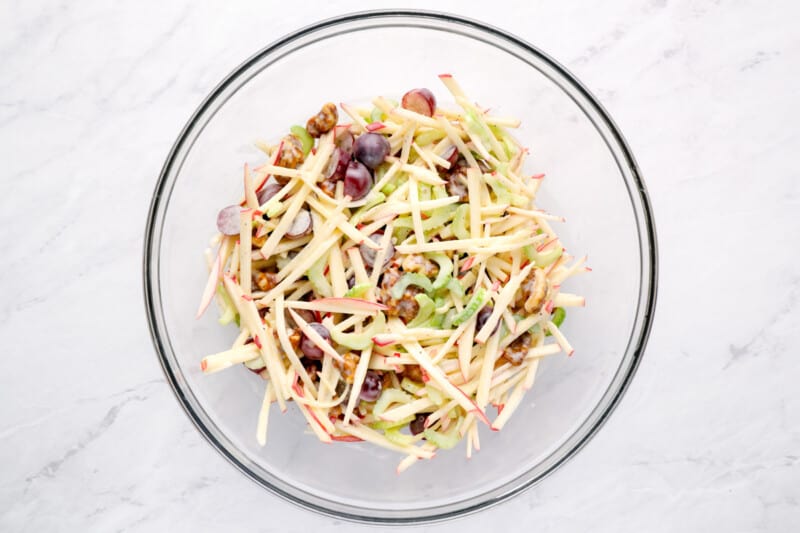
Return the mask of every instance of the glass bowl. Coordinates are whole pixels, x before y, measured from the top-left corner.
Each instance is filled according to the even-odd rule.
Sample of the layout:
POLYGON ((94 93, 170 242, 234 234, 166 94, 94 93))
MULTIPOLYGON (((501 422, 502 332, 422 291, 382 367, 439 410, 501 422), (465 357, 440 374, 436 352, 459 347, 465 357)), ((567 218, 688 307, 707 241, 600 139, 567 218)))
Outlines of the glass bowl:
POLYGON ((208 96, 180 134, 165 163, 154 194, 147 225, 144 258, 144 286, 150 329, 164 372, 182 406, 205 438, 238 469, 268 490, 306 508, 347 519, 394 523, 438 520, 473 512, 518 494, 558 468, 593 436, 621 398, 643 353, 653 315, 656 291, 656 241, 651 211, 642 179, 623 137, 596 99, 562 66, 526 42, 482 23, 438 13, 388 11, 357 13, 316 24, 281 39, 242 63, 208 96), (205 376, 198 365, 203 355, 228 348, 236 334, 235 328, 218 326, 214 308, 198 321, 193 317, 207 277, 202 253, 215 229, 216 212, 241 194, 241 165, 262 161, 252 141, 278 138, 291 125, 305 120, 325 102, 368 102, 375 94, 397 98, 411 87, 430 87, 446 106, 449 96, 436 77, 445 71, 454 75, 472 99, 500 114, 522 118, 522 126, 515 134, 531 151, 531 171, 547 172, 538 200, 539 206, 568 219, 557 231, 573 256, 588 253, 593 273, 571 279, 565 290, 586 296, 587 307, 571 309, 563 328, 576 350, 573 356, 558 355, 544 359, 535 385, 502 433, 481 432, 481 450, 468 461, 462 447, 438 453, 435 460, 420 462, 399 476, 394 467, 402 457, 371 445, 347 443, 323 444, 305 431, 306 422, 293 406, 283 415, 271 415, 267 447, 259 448, 254 434, 264 386, 260 378, 242 368, 205 376))

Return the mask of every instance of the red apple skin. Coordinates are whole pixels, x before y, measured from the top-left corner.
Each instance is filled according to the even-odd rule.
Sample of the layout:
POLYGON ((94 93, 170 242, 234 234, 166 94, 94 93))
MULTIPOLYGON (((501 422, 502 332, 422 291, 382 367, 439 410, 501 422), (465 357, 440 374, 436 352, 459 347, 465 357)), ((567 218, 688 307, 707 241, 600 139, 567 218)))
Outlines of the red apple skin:
POLYGON ((406 109, 429 117, 433 116, 436 106, 436 99, 432 92, 426 88, 416 88, 405 93, 402 99, 401 106, 406 109))

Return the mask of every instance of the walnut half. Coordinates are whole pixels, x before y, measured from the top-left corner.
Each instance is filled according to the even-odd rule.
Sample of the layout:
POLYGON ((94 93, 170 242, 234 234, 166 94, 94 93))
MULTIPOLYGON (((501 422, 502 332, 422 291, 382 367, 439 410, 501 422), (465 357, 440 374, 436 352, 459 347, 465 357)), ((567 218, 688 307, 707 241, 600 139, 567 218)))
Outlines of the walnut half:
POLYGON ((306 129, 312 137, 317 138, 329 131, 337 124, 338 118, 338 112, 335 104, 329 102, 323 105, 319 113, 309 119, 306 125, 306 129))

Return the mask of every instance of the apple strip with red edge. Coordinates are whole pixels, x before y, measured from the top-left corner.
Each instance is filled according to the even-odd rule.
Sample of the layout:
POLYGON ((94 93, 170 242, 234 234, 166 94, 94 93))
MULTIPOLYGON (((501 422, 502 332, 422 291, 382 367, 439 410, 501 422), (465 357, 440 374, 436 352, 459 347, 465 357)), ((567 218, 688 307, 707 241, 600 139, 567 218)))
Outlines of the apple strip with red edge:
MULTIPOLYGON (((330 435, 323 427, 320 421, 310 408, 303 404, 296 401, 295 403, 300 411, 306 419, 309 426, 321 442, 331 443, 332 439, 330 435)), ((302 395, 302 389, 296 388, 293 385, 290 389, 290 394, 293 399, 302 395)))
POLYGON ((511 251, 525 245, 538 243, 547 238, 547 235, 531 235, 531 231, 524 231, 506 236, 484 237, 451 240, 411 244, 400 244, 395 247, 397 252, 405 254, 444 251, 455 251, 479 254, 484 253, 497 253, 503 251, 511 251))
POLYGON ((484 359, 478 379, 478 384, 476 394, 476 403, 484 410, 488 403, 489 393, 493 371, 499 353, 499 333, 491 336, 486 344, 484 359))
POLYGON ((582 268, 587 260, 589 256, 583 256, 575 261, 573 264, 568 267, 563 267, 557 270, 552 274, 551 279, 552 283, 556 284, 560 284, 573 275, 583 272, 582 268))
POLYGON ((243 176, 245 196, 245 201, 248 208, 255 209, 259 209, 259 204, 257 198, 253 179, 250 172, 249 165, 245 162, 243 176))
POLYGON ((274 249, 281 241, 305 202, 306 197, 311 190, 308 186, 304 185, 297 194, 296 194, 289 200, 289 204, 285 212, 282 216, 278 224, 271 233, 270 236, 261 248, 261 253, 263 257, 267 258, 271 256, 274 249))
POLYGON ((390 409, 379 415, 379 419, 391 422, 396 422, 408 417, 416 414, 435 405, 429 398, 423 397, 406 404, 390 409))
POLYGON ((204 374, 211 374, 238 364, 240 364, 260 357, 260 351, 255 344, 246 344, 246 345, 206 356, 201 361, 201 369, 204 374))
POLYGON ((471 113, 478 122, 482 130, 484 130, 492 145, 493 150, 502 161, 508 161, 504 149, 497 140, 486 122, 484 118, 484 112, 468 100, 463 90, 453 77, 447 73, 439 76, 440 80, 451 93, 459 105, 467 112, 471 113))
POLYGON ((374 314, 379 311, 384 311, 389 308, 384 304, 359 298, 335 297, 324 298, 316 299, 309 302, 303 301, 287 301, 285 304, 287 308, 294 309, 301 309, 321 312, 322 313, 336 313, 366 315, 374 314))
POLYGON ((367 132, 367 124, 363 117, 351 106, 345 103, 340 103, 339 105, 352 120, 355 127, 361 132, 367 132))
MULTIPOLYGON (((390 220, 386 225, 385 231, 379 242, 379 248, 378 248, 373 261, 374 266, 370 275, 370 284, 373 286, 377 286, 378 279, 382 273, 380 266, 384 264, 391 242, 393 231, 394 223, 390 220)), ((371 241, 373 239, 367 239, 371 241)))
POLYGON ((195 318, 198 319, 202 316, 210 304, 214 297, 223 267, 227 261, 230 254, 234 241, 233 237, 223 237, 221 242, 215 259, 213 260, 205 288, 195 318))
POLYGON ((345 202, 339 202, 335 207, 327 208, 314 198, 309 196, 306 200, 311 208, 315 210, 327 220, 335 220, 334 224, 340 231, 351 239, 357 244, 363 244, 370 248, 377 249, 377 245, 368 238, 368 234, 366 234, 354 226, 344 217, 335 216, 345 208, 345 202))
POLYGON ((317 331, 310 327, 308 323, 296 312, 292 309, 288 308, 290 314, 305 336, 321 350, 322 350, 324 354, 328 355, 340 363, 344 363, 343 357, 334 349, 332 345, 323 338, 317 331))
MULTIPOLYGON (((258 302, 261 306, 267 306, 273 301, 277 294, 282 293, 290 286, 301 277, 305 275, 309 268, 340 239, 340 235, 334 235, 321 241, 310 243, 308 247, 303 250, 301 254, 307 250, 312 250, 303 259, 299 260, 300 254, 294 258, 291 274, 289 274, 272 289, 265 294, 258 302)), ((286 272, 286 268, 279 273, 286 272)))
POLYGON ((432 458, 436 454, 431 450, 427 450, 422 447, 411 445, 400 445, 390 441, 381 433, 366 426, 360 424, 356 425, 344 425, 338 420, 334 425, 337 430, 390 450, 405 454, 409 454, 419 458, 428 459, 432 458))
POLYGON ((535 380, 537 370, 539 364, 540 358, 535 358, 531 359, 530 352, 526 359, 530 359, 530 365, 528 371, 524 377, 523 386, 526 391, 531 389, 535 380))
POLYGON ((418 113, 409 109, 405 109, 401 107, 397 107, 392 110, 389 115, 390 118, 396 119, 401 122, 410 122, 414 124, 440 129, 440 126, 435 118, 418 113))
POLYGON ((515 294, 523 282, 534 267, 534 263, 530 263, 515 276, 512 277, 505 285, 501 291, 496 297, 492 313, 478 333, 475 337, 475 340, 480 343, 485 343, 497 324, 504 310, 512 301, 515 294))
POLYGON ((285 399, 287 395, 285 388, 285 373, 282 365, 278 358, 277 350, 271 352, 270 347, 274 347, 274 339, 270 338, 271 343, 267 342, 267 338, 272 336, 271 328, 265 326, 252 299, 247 299, 238 284, 229 276, 225 275, 222 280, 233 302, 239 313, 242 323, 250 333, 254 342, 259 349, 265 362, 270 379, 274 384, 276 395, 281 411, 286 411, 285 399))
POLYGON ((566 293, 559 292, 553 299, 553 305, 556 307, 585 307, 585 298, 574 294, 566 293))
POLYGON ((527 218, 536 220, 536 219, 556 221, 559 222, 566 222, 566 218, 562 216, 550 214, 538 209, 526 209, 510 206, 507 212, 527 218))
POLYGON ((520 119, 518 119, 511 117, 504 117, 485 114, 483 118, 485 122, 489 125, 515 129, 520 127, 521 123, 520 119))
POLYGON ((343 422, 346 426, 349 424, 354 410, 359 401, 360 392, 364 382, 369 367, 372 354, 372 347, 368 346, 361 354, 354 373, 354 377, 352 387, 344 415, 343 422))
POLYGON ((427 428, 431 427, 441 418, 450 412, 450 411, 458 406, 458 402, 456 400, 452 400, 445 404, 437 410, 432 413, 426 417, 425 423, 424 427, 427 428))
POLYGON ((464 332, 477 317, 477 313, 476 313, 456 328, 445 343, 439 346, 433 347, 433 362, 438 363, 448 354, 451 349, 461 337, 464 332))
POLYGON ((439 125, 446 133, 449 140, 456 146, 460 153, 465 159, 471 168, 479 169, 477 162, 471 151, 461 138, 460 134, 450 122, 445 117, 439 117, 438 119, 439 125))
POLYGON ((419 204, 420 200, 418 195, 419 191, 417 181, 414 175, 409 175, 409 188, 408 203, 410 204, 412 219, 412 224, 417 244, 426 242, 422 221, 421 212, 419 204))
POLYGON ((531 348, 525 358, 525 359, 529 360, 536 359, 540 359, 548 356, 557 354, 562 352, 561 346, 557 343, 547 344, 538 346, 531 348))
POLYGON ((459 368, 465 382, 468 380, 469 368, 473 353, 473 342, 475 331, 476 321, 470 321, 458 343, 458 358, 459 368))
MULTIPOLYGON (((412 454, 403 459, 398 465, 396 469, 396 474, 401 474, 420 459, 417 455, 412 454)), ((436 446, 430 443, 425 443, 420 448, 424 450, 433 452, 436 450, 436 446)))
POLYGON ((274 319, 278 338, 284 353, 294 370, 306 386, 311 390, 315 398, 317 394, 317 389, 300 360, 288 336, 285 316, 284 297, 282 293, 275 300, 274 319))
POLYGON ((252 259, 251 255, 252 249, 252 209, 246 209, 241 211, 240 216, 240 231, 239 254, 240 276, 240 285, 244 294, 250 297, 252 288, 252 259))
POLYGON ((266 384, 265 392, 258 418, 256 434, 256 438, 259 445, 263 447, 266 443, 267 437, 267 432, 269 417, 269 412, 271 404, 275 401, 276 397, 274 393, 274 388, 269 380, 266 384))
POLYGON ((321 372, 319 372, 319 387, 318 398, 320 402, 327 403, 332 398, 335 391, 335 383, 333 379, 334 370, 334 359, 331 357, 323 357, 321 372))
POLYGON ((525 376, 525 372, 518 372, 516 375, 502 383, 495 386, 490 389, 489 399, 491 404, 504 404, 503 396, 508 393, 511 389, 524 380, 525 376))
POLYGON ((546 321, 545 324, 546 329, 548 330, 567 355, 570 356, 574 353, 574 351, 571 345, 563 334, 557 326, 551 321, 546 321))
MULTIPOLYGON (((518 383, 511 394, 505 402, 502 410, 493 423, 493 427, 498 430, 502 429, 516 409, 518 408, 524 396, 526 390, 525 383, 526 379, 518 383)), ((538 365, 538 360, 534 360, 526 370, 527 375, 535 376, 538 365)), ((532 384, 533 378, 530 379, 532 384)))
POLYGON ((422 347, 416 343, 406 343, 404 346, 409 355, 421 366, 432 380, 449 396, 468 412, 475 412, 479 419, 487 425, 492 426, 483 410, 477 406, 473 400, 462 390, 451 383, 441 370, 431 359, 422 347))
POLYGON ((400 170, 414 176, 418 182, 430 185, 442 185, 446 183, 439 175, 438 172, 434 172, 427 168, 422 166, 404 163, 401 160, 401 165, 400 170))

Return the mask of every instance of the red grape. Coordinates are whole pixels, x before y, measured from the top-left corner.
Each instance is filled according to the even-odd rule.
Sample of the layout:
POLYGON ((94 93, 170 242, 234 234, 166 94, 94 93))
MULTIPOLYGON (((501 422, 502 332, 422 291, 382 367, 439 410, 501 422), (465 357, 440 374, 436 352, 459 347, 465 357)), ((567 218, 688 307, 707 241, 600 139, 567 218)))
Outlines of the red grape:
MULTIPOLYGON (((476 320, 476 331, 479 331, 486 323, 491 315, 493 311, 493 307, 490 305, 486 305, 478 312, 476 320)), ((492 334, 494 334, 498 329, 500 325, 500 321, 498 321, 493 329, 492 334)))
MULTIPOLYGON (((362 243, 358 248, 366 266, 370 268, 374 267, 376 256, 378 250, 369 247, 362 243)), ((383 263, 384 268, 390 263, 394 255, 395 251, 394 245, 389 241, 388 248, 383 263)), ((384 235, 377 233, 373 233, 369 238, 373 241, 379 244, 384 235)))
MULTIPOLYGON (((319 360, 323 358, 324 352, 312 341, 304 334, 303 334, 300 341, 300 349, 307 358, 314 360, 319 360)), ((317 332, 323 339, 329 343, 331 342, 331 337, 327 328, 323 325, 317 322, 313 322, 308 325, 317 332)))
POLYGON ((371 172, 365 165, 357 161, 351 161, 347 167, 344 179, 344 194, 354 200, 359 200, 365 197, 370 190, 373 183, 371 172))
POLYGON ((459 152, 456 146, 452 146, 442 154, 441 157, 449 162, 450 166, 449 168, 452 169, 457 161, 459 156, 459 152))
POLYGON ((353 152, 354 136, 350 131, 348 126, 335 126, 334 141, 336 146, 349 154, 353 152))
POLYGON ((289 239, 296 239, 309 234, 313 228, 313 222, 310 213, 307 209, 301 209, 293 220, 285 235, 289 239))
POLYGON ((273 197, 280 191, 282 187, 280 184, 273 182, 265 185, 257 194, 257 198, 260 205, 263 205, 273 197))
POLYGON ((361 388, 359 395, 360 399, 370 402, 375 401, 380 395, 382 387, 382 378, 380 374, 373 370, 368 370, 361 388))
POLYGON ((225 235, 236 235, 240 234, 240 215, 241 209, 239 205, 232 205, 224 208, 218 213, 217 220, 217 227, 219 231, 225 235))
POLYGON ((403 96, 401 104, 403 108, 404 108, 429 117, 433 116, 436 106, 436 101, 435 97, 431 91, 425 88, 417 88, 409 91, 403 96))
POLYGON ((383 135, 376 133, 364 133, 355 140, 354 149, 354 153, 355 157, 369 168, 374 169, 384 161, 390 150, 390 145, 387 139, 383 135))
POLYGON ((425 428, 425 422, 427 418, 426 414, 421 413, 416 415, 415 419, 409 423, 409 429, 412 435, 416 435, 423 432, 425 428))
POLYGON ((335 148, 328 163, 325 173, 325 180, 337 181, 343 178, 347 170, 348 165, 351 160, 350 154, 341 148, 335 148))

